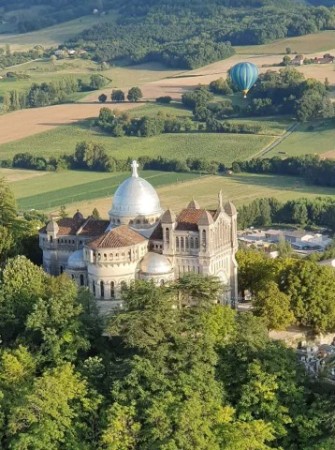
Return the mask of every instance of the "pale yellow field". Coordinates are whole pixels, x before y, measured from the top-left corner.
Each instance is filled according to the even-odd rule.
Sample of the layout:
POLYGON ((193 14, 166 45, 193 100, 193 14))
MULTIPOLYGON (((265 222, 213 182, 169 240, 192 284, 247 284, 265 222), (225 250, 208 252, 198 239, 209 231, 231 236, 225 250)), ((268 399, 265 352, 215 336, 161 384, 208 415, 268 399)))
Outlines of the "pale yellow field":
MULTIPOLYGON (((233 176, 203 176, 191 181, 162 187, 157 189, 161 204, 164 209, 170 208, 177 212, 183 208, 189 203, 190 199, 195 198, 199 203, 201 207, 211 208, 215 208, 217 204, 217 195, 221 188, 223 194, 224 200, 231 200, 238 206, 245 204, 249 204, 253 200, 265 197, 274 197, 281 201, 305 197, 306 198, 312 198, 323 195, 326 196, 335 196, 335 189, 312 186, 308 186, 300 179, 292 177, 288 177, 268 175, 240 174, 233 176)), ((107 218, 112 202, 112 197, 108 197, 79 203, 67 205, 67 209, 70 214, 74 214, 78 209, 85 215, 89 215, 96 206, 101 216, 107 218)))
POLYGON ((302 53, 306 53, 330 51, 335 48, 335 30, 330 30, 308 35, 284 39, 283 39, 264 45, 241 46, 235 47, 236 51, 240 54, 285 54, 288 47, 291 48, 292 52, 302 53))
MULTIPOLYGON (((151 101, 160 96, 168 95, 175 99, 180 99, 182 93, 201 84, 207 84, 220 77, 226 77, 228 70, 235 64, 242 61, 248 61, 256 63, 262 72, 269 70, 279 70, 282 56, 277 54, 267 55, 241 55, 237 54, 228 59, 211 64, 195 70, 182 72, 165 70, 153 64, 151 71, 149 65, 134 66, 129 68, 113 68, 107 73, 114 81, 111 87, 89 94, 78 103, 23 110, 0 116, 0 144, 18 140, 51 129, 55 127, 98 115, 101 105, 96 100, 102 91, 109 96, 116 85, 125 91, 134 84, 140 86, 144 95, 143 101, 151 101), (261 67, 265 64, 276 66, 268 68, 261 67)), ((326 64, 324 65, 311 65, 299 67, 298 70, 302 71, 306 76, 316 78, 322 81, 327 77, 330 83, 335 86, 335 64, 326 64)), ((126 103, 121 105, 106 105, 122 110, 133 108, 139 105, 126 103)), ((310 57, 319 56, 323 53, 311 53, 310 57)), ((330 34, 332 40, 335 33, 330 34)))
POLYGON ((5 178, 7 182, 11 183, 27 179, 43 176, 47 176, 48 172, 41 172, 30 170, 15 169, 11 169, 1 168, 0 171, 0 178, 5 178))

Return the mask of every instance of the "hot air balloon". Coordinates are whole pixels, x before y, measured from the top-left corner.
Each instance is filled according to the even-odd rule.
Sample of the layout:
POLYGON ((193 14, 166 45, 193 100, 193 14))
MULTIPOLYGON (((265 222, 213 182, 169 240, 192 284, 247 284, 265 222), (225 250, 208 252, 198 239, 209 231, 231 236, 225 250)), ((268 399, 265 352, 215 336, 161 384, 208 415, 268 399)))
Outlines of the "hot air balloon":
POLYGON ((243 62, 237 64, 231 68, 229 73, 232 80, 235 86, 239 88, 243 93, 245 99, 248 92, 257 80, 259 72, 257 67, 255 64, 247 62, 243 62))

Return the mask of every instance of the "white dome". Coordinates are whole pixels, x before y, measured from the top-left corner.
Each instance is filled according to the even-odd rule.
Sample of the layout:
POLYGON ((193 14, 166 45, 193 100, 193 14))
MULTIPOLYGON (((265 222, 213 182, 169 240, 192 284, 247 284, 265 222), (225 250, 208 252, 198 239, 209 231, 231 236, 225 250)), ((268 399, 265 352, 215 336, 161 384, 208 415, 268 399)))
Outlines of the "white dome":
POLYGON ((140 264, 140 268, 141 272, 148 274, 157 275, 166 274, 172 272, 172 266, 169 260, 163 255, 152 252, 148 252, 142 260, 140 264))
POLYGON ((86 264, 83 257, 83 251, 82 249, 74 252, 69 256, 67 266, 68 269, 82 269, 80 270, 86 269, 86 264))
POLYGON ((111 216, 122 217, 151 216, 156 214, 160 215, 162 211, 159 198, 155 190, 152 185, 142 178, 139 177, 137 171, 138 164, 134 160, 132 166, 133 171, 132 176, 124 181, 115 192, 111 211, 109 213, 111 216))

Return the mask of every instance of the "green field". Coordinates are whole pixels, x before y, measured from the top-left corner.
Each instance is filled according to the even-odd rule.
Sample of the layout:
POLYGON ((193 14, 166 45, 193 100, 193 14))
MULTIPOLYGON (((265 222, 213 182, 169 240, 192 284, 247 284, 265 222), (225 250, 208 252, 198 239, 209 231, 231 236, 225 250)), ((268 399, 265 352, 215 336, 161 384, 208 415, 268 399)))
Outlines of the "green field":
POLYGON ((292 156, 299 156, 307 154, 320 154, 335 151, 335 120, 329 120, 327 121, 317 121, 313 123, 303 124, 299 125, 295 131, 290 136, 269 152, 264 155, 266 157, 272 157, 277 156, 281 157, 292 156))
MULTIPOLYGON (((301 178, 285 176, 250 174, 237 174, 233 176, 200 176, 196 174, 162 172, 158 171, 140 171, 140 175, 157 188, 163 207, 177 210, 182 208, 194 197, 204 207, 215 207, 217 202, 217 193, 221 188, 225 200, 231 200, 238 206, 249 203, 255 199, 265 197, 275 197, 282 201, 304 197, 311 198, 324 195, 329 196, 335 196, 335 188, 326 188, 307 185, 301 178)), ((111 203, 111 198, 116 189, 123 180, 130 176, 130 172, 113 174, 108 173, 73 171, 66 171, 58 173, 45 173, 21 170, 0 169, 0 176, 6 176, 17 199, 19 208, 23 210, 36 209, 49 211, 58 209, 60 205, 67 205, 67 209, 71 212, 78 208, 85 214, 89 214, 96 205, 105 217, 111 203)))
MULTIPOLYGON (((18 201, 19 208, 25 210, 34 209, 45 210, 65 204, 76 203, 102 197, 111 196, 122 181, 130 176, 130 172, 116 174, 91 172, 68 171, 59 173, 47 173, 43 176, 38 176, 9 183, 18 201)), ((141 175, 151 183, 155 187, 170 184, 179 185, 177 184, 200 176, 196 174, 163 172, 155 171, 142 171, 141 175)), ((0 177, 3 171, 0 168, 0 177)))
POLYGON ((77 143, 84 140, 99 143, 104 145, 109 155, 118 159, 125 159, 129 157, 136 158, 140 156, 147 156, 154 157, 163 155, 168 158, 176 158, 184 161, 187 157, 204 158, 221 161, 227 165, 237 159, 244 159, 249 158, 271 142, 274 138, 270 136, 206 133, 194 133, 164 134, 157 136, 145 138, 131 137, 125 137, 115 138, 104 134, 88 127, 89 121, 80 124, 64 126, 17 141, 0 146, 0 159, 12 158, 16 153, 29 152, 36 155, 55 156, 73 152, 77 143))
MULTIPOLYGON (((163 187, 159 189, 159 193, 163 207, 170 207, 176 210, 186 205, 189 200, 193 197, 204 207, 215 207, 217 203, 217 193, 221 189, 225 200, 232 200, 238 207, 244 204, 248 204, 253 200, 266 197, 274 197, 283 202, 291 199, 304 198, 314 198, 320 196, 335 196, 335 188, 327 188, 307 185, 301 178, 285 176, 250 174, 243 173, 232 176, 210 176, 206 177, 176 186, 163 187)), ((103 204, 99 204, 102 211, 104 208, 103 204)))
MULTIPOLYGON (((21 78, 11 79, 4 78, 0 80, 0 96, 12 90, 17 90, 19 91, 26 90, 34 83, 40 83, 44 82, 48 83, 70 77, 76 78, 80 78, 84 81, 88 81, 90 75, 97 72, 99 68, 95 63, 79 59, 73 60, 67 59, 69 60, 58 60, 53 63, 48 60, 37 60, 6 68, 0 71, 0 75, 4 75, 8 72, 16 72, 19 76, 22 75, 29 78, 21 78)), ((88 96, 87 91, 81 95, 88 96)))
MULTIPOLYGON (((80 78, 85 81, 89 79, 89 76, 97 72, 112 82, 106 88, 115 88, 123 86, 132 86, 146 83, 164 78, 179 73, 175 70, 169 69, 162 65, 157 63, 136 65, 128 67, 117 67, 113 66, 100 72, 100 65, 93 61, 81 59, 67 59, 57 60, 53 62, 49 60, 37 60, 10 67, 0 70, 0 75, 4 76, 8 72, 12 71, 28 77, 24 79, 0 79, 0 96, 11 90, 25 90, 30 87, 33 83, 37 83, 57 81, 66 77, 80 78)), ((98 93, 97 95, 86 92, 82 96, 89 98, 89 101, 97 101, 98 93)))
MULTIPOLYGON (((36 45, 42 45, 46 47, 52 47, 57 46, 65 41, 78 34, 82 31, 95 25, 101 23, 109 22, 113 23, 115 21, 115 17, 111 14, 101 17, 97 15, 84 16, 80 18, 53 26, 29 33, 21 34, 0 34, 0 47, 10 43, 12 49, 22 51, 31 48, 36 45)), ((9 31, 6 29, 0 27, 0 32, 9 31)))
POLYGON ((324 31, 303 36, 282 39, 268 44, 262 45, 240 46, 234 47, 238 54, 245 55, 285 54, 287 47, 291 48, 292 52, 302 53, 306 53, 308 54, 316 52, 322 52, 334 49, 335 47, 335 30, 324 31))

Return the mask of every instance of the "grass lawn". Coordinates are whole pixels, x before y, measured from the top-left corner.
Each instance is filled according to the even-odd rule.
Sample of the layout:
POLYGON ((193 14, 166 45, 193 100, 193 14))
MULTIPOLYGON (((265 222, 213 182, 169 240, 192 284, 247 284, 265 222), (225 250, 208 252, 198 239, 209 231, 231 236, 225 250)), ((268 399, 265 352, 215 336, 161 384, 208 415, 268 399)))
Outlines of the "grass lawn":
MULTIPOLYGON (((46 175, 11 181, 10 186, 14 193, 17 199, 19 208, 25 210, 33 209, 46 210, 57 207, 64 204, 77 203, 102 197, 111 196, 122 181, 130 176, 130 172, 113 174, 109 173, 70 171, 66 171, 58 173, 43 173, 46 175)), ((177 185, 185 180, 188 181, 199 176, 195 174, 162 172, 156 171, 142 171, 141 176, 146 179, 154 186, 171 185, 177 185)), ((3 169, 0 169, 0 177, 2 174, 3 169)))
POLYGON ((264 45, 240 46, 234 47, 238 54, 244 55, 259 54, 285 54, 288 47, 291 48, 292 52, 303 53, 311 54, 309 53, 322 52, 334 49, 335 47, 335 30, 325 31, 304 36, 283 39, 264 45))
POLYGON ((333 151, 335 151, 335 120, 330 120, 326 121, 317 121, 313 123, 303 124, 299 125, 298 127, 290 136, 268 153, 266 153, 265 157, 269 157, 278 156, 282 157, 291 156, 298 156, 308 154, 321 154, 333 151))
POLYGON ((89 128, 89 120, 79 124, 64 126, 17 141, 0 146, 0 159, 12 158, 16 153, 27 152, 38 155, 53 156, 73 152, 77 143, 85 140, 103 144, 110 155, 118 159, 125 159, 129 157, 136 158, 140 156, 163 156, 184 160, 189 157, 203 157, 213 160, 218 160, 228 164, 237 159, 244 159, 249 158, 271 142, 273 137, 269 136, 231 134, 199 133, 164 134, 148 138, 126 137, 114 138, 89 128))

